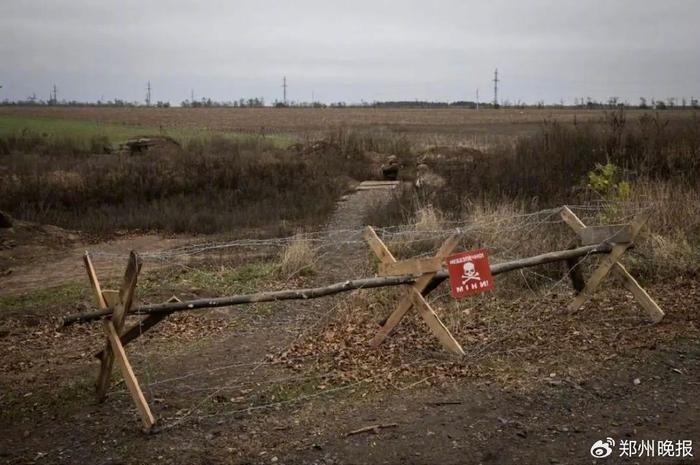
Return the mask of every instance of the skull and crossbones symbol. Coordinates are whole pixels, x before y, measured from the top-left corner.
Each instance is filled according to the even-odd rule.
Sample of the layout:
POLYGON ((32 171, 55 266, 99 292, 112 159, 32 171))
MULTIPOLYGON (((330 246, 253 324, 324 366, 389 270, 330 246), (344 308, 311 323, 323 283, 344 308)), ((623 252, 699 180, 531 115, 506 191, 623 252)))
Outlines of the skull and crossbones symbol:
POLYGON ((478 272, 476 271, 474 263, 470 261, 468 261, 463 264, 462 285, 464 285, 470 281, 473 280, 481 281, 481 279, 478 272))

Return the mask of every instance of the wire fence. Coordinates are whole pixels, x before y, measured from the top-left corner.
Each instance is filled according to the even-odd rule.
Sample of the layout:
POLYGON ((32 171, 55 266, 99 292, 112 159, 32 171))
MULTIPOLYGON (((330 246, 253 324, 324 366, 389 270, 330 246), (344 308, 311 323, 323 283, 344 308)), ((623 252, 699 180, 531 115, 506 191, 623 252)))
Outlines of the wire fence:
MULTIPOLYGON (((313 361, 333 354, 309 354, 301 356, 284 356, 293 346, 301 341, 317 338, 325 324, 338 316, 340 310, 348 306, 342 297, 299 306, 286 306, 284 312, 275 312, 257 322, 247 336, 236 332, 217 342, 209 341, 208 350, 219 344, 213 354, 214 361, 193 357, 192 347, 171 356, 152 353, 143 337, 140 343, 130 347, 150 399, 177 397, 178 408, 172 413, 162 412, 161 429, 170 429, 189 422, 220 418, 277 408, 368 386, 376 377, 387 376, 413 365, 429 362, 430 356, 415 356, 410 362, 388 372, 384 370, 358 379, 347 380, 335 370, 290 373, 288 367, 313 361), (277 314, 290 314, 304 318, 283 320, 287 333, 281 336, 274 323, 277 314), (295 385, 292 394, 269 397, 271 387, 295 385), (260 345, 243 352, 237 349, 242 343, 260 345), (318 380, 328 385, 318 389, 318 380), (220 396, 230 400, 215 402, 220 396), (238 393, 231 402, 231 393, 238 393), (207 365, 198 366, 196 360, 207 365)), ((493 243, 480 244, 494 250, 493 256, 502 260, 517 256, 526 242, 541 239, 543 233, 562 223, 559 208, 477 221, 446 221, 437 228, 424 229, 419 224, 376 228, 378 236, 391 247, 406 248, 415 252, 412 256, 424 256, 433 253, 438 243, 455 233, 464 236, 495 231, 497 235, 488 235, 493 243), (427 241, 433 246, 433 250, 410 249, 427 241)), ((339 263, 357 263, 347 273, 365 273, 371 269, 363 228, 309 232, 288 237, 264 239, 239 239, 227 241, 206 241, 162 251, 140 252, 140 256, 148 263, 176 263, 186 258, 200 257, 226 250, 247 249, 281 249, 301 240, 313 246, 319 267, 337 267, 339 263)), ((508 326, 498 326, 492 329, 488 343, 467 349, 463 364, 478 363, 531 324, 536 324, 535 313, 553 293, 565 287, 569 274, 586 259, 587 255, 555 277, 529 270, 521 270, 519 274, 529 289, 527 305, 508 326), (538 282, 537 290, 531 287, 528 277, 538 282)), ((575 205, 569 207, 586 222, 594 223, 606 205, 575 205)), ((118 253, 94 252, 92 257, 99 260, 112 260, 122 258, 118 253)), ((431 304, 447 300, 447 291, 430 295, 431 304)), ((337 275, 337 270, 327 274, 322 268, 314 279, 321 280, 337 275)), ((631 209, 626 211, 631 217, 642 209, 631 209)), ((521 296, 511 302, 517 303, 521 296)))
MULTIPOLYGON (((321 253, 331 253, 339 247, 364 245, 363 235, 365 228, 360 227, 353 229, 342 229, 301 232, 290 236, 260 239, 248 238, 216 241, 212 240, 197 242, 164 250, 138 251, 144 262, 181 262, 185 259, 208 256, 235 249, 262 250, 280 250, 293 243, 302 242, 308 243, 321 253)), ((428 228, 420 224, 409 224, 385 227, 374 227, 375 231, 384 242, 405 246, 424 241, 443 239, 454 234, 468 235, 498 228, 498 232, 504 236, 525 230, 527 234, 546 224, 561 224, 562 220, 558 216, 559 208, 545 209, 530 213, 517 214, 484 220, 441 220, 438 228, 428 228)), ((568 205, 570 209, 575 212, 585 221, 595 222, 601 213, 609 209, 611 205, 604 203, 597 203, 590 205, 568 205)), ((95 250, 90 255, 96 260, 111 260, 125 258, 126 254, 95 250)), ((630 218, 636 214, 651 207, 647 206, 643 208, 637 205, 625 205, 618 203, 616 207, 623 207, 627 215, 619 220, 630 218)))

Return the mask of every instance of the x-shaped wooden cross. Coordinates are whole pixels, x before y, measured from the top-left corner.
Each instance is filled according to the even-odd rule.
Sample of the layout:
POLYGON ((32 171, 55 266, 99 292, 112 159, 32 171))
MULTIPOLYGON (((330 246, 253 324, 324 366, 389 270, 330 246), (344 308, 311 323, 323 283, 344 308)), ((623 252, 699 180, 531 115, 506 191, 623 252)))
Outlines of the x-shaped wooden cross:
MULTIPOLYGON (((380 261, 380 271, 393 266, 393 274, 400 273, 423 273, 412 285, 397 307, 371 341, 371 345, 375 347, 381 343, 398 324, 407 312, 415 305, 421 316, 443 346, 449 351, 460 355, 464 355, 463 349, 445 326, 425 299, 422 294, 436 275, 436 271, 421 272, 422 263, 436 262, 441 263, 447 255, 451 253, 459 243, 459 236, 455 235, 446 240, 432 259, 428 260, 409 260, 398 262, 378 236, 372 227, 368 226, 364 236, 370 247, 380 261)), ((436 267, 432 266, 428 268, 434 269, 436 267)))
POLYGON ((589 228, 565 205, 560 212, 561 217, 583 242, 594 242, 600 238, 605 242, 606 238, 614 244, 611 251, 601 259, 598 266, 590 276, 584 288, 569 305, 569 310, 575 310, 581 307, 592 295, 607 275, 612 271, 621 279, 623 284, 633 295, 637 301, 647 312, 652 322, 659 322, 664 317, 664 313, 658 305, 629 273, 622 264, 618 261, 632 245, 634 240, 649 219, 649 213, 642 213, 636 216, 628 228, 615 230, 604 227, 599 230, 606 237, 595 237, 596 228, 589 228))
MULTIPOLYGON (((134 402, 139 412, 145 430, 150 431, 155 421, 125 352, 124 345, 137 337, 141 333, 148 317, 127 331, 123 331, 125 318, 132 305, 138 276, 142 263, 137 254, 131 251, 120 290, 102 290, 88 252, 84 256, 84 262, 91 285, 96 296, 99 307, 103 309, 112 309, 112 317, 103 319, 103 327, 107 341, 104 349, 96 355, 100 361, 100 370, 96 385, 96 393, 99 402, 104 401, 110 382, 113 365, 115 359, 134 402)), ((167 316, 155 314, 156 318, 161 319, 167 316)), ((151 327, 156 322, 149 322, 151 327)))

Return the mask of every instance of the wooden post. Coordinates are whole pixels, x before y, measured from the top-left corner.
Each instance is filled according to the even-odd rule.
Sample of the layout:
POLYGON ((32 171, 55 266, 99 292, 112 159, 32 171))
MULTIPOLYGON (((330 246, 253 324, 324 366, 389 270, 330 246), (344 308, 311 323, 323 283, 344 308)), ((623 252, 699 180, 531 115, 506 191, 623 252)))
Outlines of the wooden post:
MULTIPOLYGON (((141 418, 145 430, 149 432, 155 423, 154 418, 139 385, 124 349, 124 345, 136 338, 166 317, 169 313, 148 315, 137 325, 132 326, 129 330, 123 331, 126 316, 133 303, 138 276, 143 262, 133 250, 130 254, 120 290, 102 290, 90 258, 89 253, 85 253, 84 260, 91 286, 97 297, 98 305, 103 309, 111 309, 111 316, 104 319, 103 324, 106 340, 106 344, 103 350, 95 355, 100 361, 100 369, 96 384, 96 390, 98 401, 104 401, 110 382, 114 361, 116 361, 141 418)), ((167 302, 179 302, 178 298, 174 297, 167 302)))
POLYGON ((103 309, 107 308, 106 302, 102 294, 101 286, 97 277, 88 251, 86 251, 83 258, 86 269, 90 283, 94 293, 95 293, 98 305, 99 308, 103 309))
POLYGON ((119 302, 112 316, 112 321, 119 335, 123 327, 126 315, 131 308, 137 282, 137 278, 142 265, 142 261, 134 251, 131 250, 122 284, 119 291, 119 302))
POLYGON ((126 384, 134 402, 139 412, 144 428, 148 432, 154 426, 155 420, 152 414, 138 383, 120 340, 119 336, 112 321, 108 320, 104 320, 104 329, 106 336, 126 384))
MULTIPOLYGON (((622 256, 631 246, 633 241, 649 218, 649 214, 643 213, 635 218, 629 228, 623 228, 619 226, 609 229, 611 243, 618 238, 627 238, 631 242, 615 243, 611 251, 601 261, 598 268, 594 271, 583 289, 570 304, 569 308, 573 310, 578 309, 592 294, 606 276, 611 271, 621 278, 623 284, 633 295, 637 301, 647 313, 653 324, 661 321, 665 315, 663 311, 649 295, 629 273, 619 261, 622 256)), ((565 205, 560 212, 562 218, 579 237, 586 231, 586 225, 565 205)), ((597 230, 591 228, 590 231, 594 231, 598 234, 597 230)))
MULTIPOLYGON (((109 385, 113 367, 114 358, 111 347, 111 345, 108 341, 99 358, 100 362, 100 367, 96 383, 96 396, 99 403, 104 402, 109 385)), ((114 310, 118 302, 118 291, 110 290, 105 290, 103 293, 104 298, 107 303, 108 307, 114 310)))
MULTIPOLYGON (((438 271, 431 271, 421 275, 411 287, 370 343, 374 348, 378 346, 398 324, 411 307, 415 305, 426 323, 446 349, 457 354, 464 355, 462 348, 422 296, 422 292, 430 283, 438 271)), ((415 269, 399 266, 397 261, 372 228, 368 226, 365 233, 365 238, 371 248, 380 261, 380 267, 385 268, 397 263, 396 268, 390 270, 393 272, 405 271, 421 273, 421 264, 415 269)), ((445 256, 449 255, 459 243, 459 236, 453 235, 444 242, 433 259, 441 263, 445 256)))
MULTIPOLYGON (((131 307, 137 281, 138 274, 140 271, 142 262, 136 253, 133 250, 130 254, 123 280, 119 293, 103 291, 102 296, 108 306, 113 310, 111 320, 118 335, 121 335, 126 315, 131 307)), ((114 359, 114 355, 112 351, 112 346, 108 340, 101 354, 100 361, 100 369, 96 384, 96 394, 98 402, 103 402, 106 397, 110 382, 114 359)), ((90 274, 91 265, 87 273, 90 274)))
MULTIPOLYGON (((96 382, 96 393, 98 401, 101 402, 104 400, 112 369, 113 359, 110 346, 108 343, 105 348, 100 354, 100 370, 96 382)), ((113 297, 112 291, 102 290, 88 251, 86 251, 83 258, 90 284, 95 294, 98 305, 101 309, 114 308, 107 302, 107 296, 113 297)))

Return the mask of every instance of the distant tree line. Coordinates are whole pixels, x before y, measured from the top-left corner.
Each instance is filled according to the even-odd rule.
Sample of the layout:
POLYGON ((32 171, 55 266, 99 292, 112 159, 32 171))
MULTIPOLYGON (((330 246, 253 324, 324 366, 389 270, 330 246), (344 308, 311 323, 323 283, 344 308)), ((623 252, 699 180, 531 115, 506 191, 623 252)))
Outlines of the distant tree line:
MULTIPOLYGON (((0 104, 2 106, 53 106, 76 107, 142 107, 147 105, 139 102, 134 102, 118 99, 103 101, 100 100, 91 102, 89 101, 63 100, 54 100, 52 99, 44 100, 33 97, 29 97, 25 99, 15 100, 3 100, 0 104)), ((167 108, 171 106, 170 102, 166 101, 158 101, 151 105, 152 107, 167 108)))
MULTIPOLYGON (((651 109, 661 110, 683 108, 700 108, 700 103, 697 98, 693 97, 689 99, 672 97, 665 99, 659 99, 640 97, 639 102, 635 104, 621 100, 617 97, 611 97, 606 101, 600 101, 587 97, 575 98, 573 104, 565 104, 563 100, 558 103, 546 103, 542 100, 532 104, 519 101, 513 102, 506 99, 498 104, 491 102, 457 101, 452 102, 411 100, 401 101, 380 101, 352 103, 341 101, 329 103, 293 101, 283 102, 274 100, 270 106, 278 108, 365 108, 465 108, 473 109, 514 108, 522 109, 531 108, 548 109, 559 108, 603 109, 626 108, 651 109)), ((52 98, 44 100, 32 96, 18 100, 5 100, 0 102, 1 106, 64 106, 87 107, 143 107, 148 105, 138 102, 132 102, 116 98, 112 100, 91 102, 68 100, 59 101, 52 98)), ((242 108, 258 108, 267 106, 263 97, 254 97, 228 101, 217 101, 210 98, 202 98, 198 100, 185 100, 181 102, 181 107, 190 108, 215 108, 219 107, 242 108)), ((171 106, 170 101, 158 101, 151 107, 167 108, 171 106)))
POLYGON ((215 101, 210 98, 203 98, 199 100, 185 100, 181 102, 181 107, 194 108, 225 107, 243 108, 264 107, 265 103, 264 98, 260 97, 255 97, 253 98, 242 98, 232 101, 222 101, 224 102, 215 101))
POLYGON ((316 102, 273 102, 274 107, 306 107, 359 108, 363 107, 376 108, 465 108, 474 109, 479 108, 483 109, 506 108, 528 109, 537 108, 542 109, 565 108, 600 109, 632 108, 645 109, 655 109, 660 110, 678 108, 700 108, 700 103, 697 98, 685 99, 670 98, 663 100, 641 98, 637 105, 622 101, 616 97, 612 97, 605 101, 598 101, 588 97, 575 100, 573 104, 566 104, 562 101, 555 103, 547 103, 539 101, 532 104, 519 101, 513 102, 507 99, 497 104, 490 102, 461 101, 446 102, 440 101, 422 101, 418 100, 404 101, 382 101, 351 103, 341 101, 328 104, 316 102))

